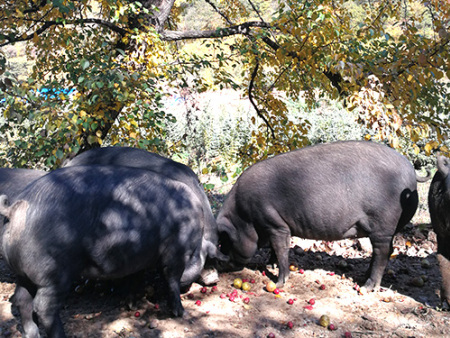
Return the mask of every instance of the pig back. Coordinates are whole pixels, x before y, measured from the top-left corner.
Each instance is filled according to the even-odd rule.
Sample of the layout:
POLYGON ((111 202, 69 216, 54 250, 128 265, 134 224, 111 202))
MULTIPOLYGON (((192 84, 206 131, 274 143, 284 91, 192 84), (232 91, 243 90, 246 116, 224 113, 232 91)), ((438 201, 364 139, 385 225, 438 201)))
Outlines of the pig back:
POLYGON ((206 238, 216 245, 218 240, 216 221, 211 211, 210 203, 200 182, 197 176, 188 166, 157 154, 146 151, 142 149, 127 147, 104 147, 92 149, 78 155, 64 165, 70 167, 84 165, 105 165, 124 166, 149 170, 165 176, 171 179, 182 182, 189 186, 202 202, 205 216, 207 219, 205 231, 206 238))
POLYGON ((376 230, 381 236, 393 233, 399 229, 392 225, 392 219, 382 219, 392 217, 395 225, 409 221, 417 207, 416 175, 413 167, 406 158, 387 146, 369 142, 348 141, 313 146, 279 155, 254 165, 243 173, 230 193, 233 206, 224 205, 223 214, 230 213, 237 214, 245 222, 254 224, 256 228, 268 228, 275 218, 281 218, 289 225, 292 235, 312 239, 334 240, 350 237, 366 236, 376 230), (377 225, 377 230, 372 228, 373 223, 377 225))

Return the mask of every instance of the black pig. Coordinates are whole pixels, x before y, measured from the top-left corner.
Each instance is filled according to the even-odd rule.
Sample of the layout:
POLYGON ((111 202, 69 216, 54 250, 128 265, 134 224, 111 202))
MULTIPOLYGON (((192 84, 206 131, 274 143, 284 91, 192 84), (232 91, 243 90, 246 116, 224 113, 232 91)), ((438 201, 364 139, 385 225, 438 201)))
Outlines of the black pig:
POLYGON ((450 160, 442 156, 438 156, 437 161, 437 171, 434 176, 430 186, 428 198, 430 216, 433 228, 437 236, 438 253, 437 257, 439 262, 442 278, 441 299, 447 307, 450 305, 450 178, 449 174, 450 168, 450 160))
POLYGON ((80 166, 58 169, 33 182, 22 191, 13 205, 8 208, 6 195, 0 196, 0 213, 9 218, 5 226, 3 237, 3 256, 17 276, 17 282, 14 300, 20 311, 26 337, 38 337, 38 327, 34 320, 36 314, 49 337, 65 337, 59 313, 64 297, 70 290, 72 281, 81 276, 89 278, 116 278, 126 276, 147 268, 158 268, 169 288, 169 302, 174 315, 181 316, 184 310, 180 300, 180 288, 190 285, 201 273, 206 255, 222 257, 213 244, 204 238, 205 219, 202 203, 192 189, 185 184, 147 170, 113 166, 80 166))
MULTIPOLYGON (((104 147, 89 150, 75 157, 63 166, 69 166, 90 165, 95 164, 104 165, 125 166, 150 170, 163 175, 171 179, 179 181, 187 184, 202 202, 204 214, 207 219, 205 231, 205 239, 216 245, 218 244, 218 232, 216 222, 211 210, 210 204, 203 188, 197 176, 188 166, 165 157, 141 149, 129 147, 104 147)), ((217 272, 209 263, 207 269, 202 272, 202 282, 207 285, 216 283, 219 281, 217 272)))
POLYGON ((227 197, 217 219, 223 252, 230 255, 230 263, 225 268, 240 268, 248 262, 257 249, 268 242, 275 252, 279 265, 278 286, 282 286, 288 278, 289 272, 288 254, 291 236, 319 240, 333 241, 348 238, 369 237, 373 247, 373 254, 365 285, 368 290, 379 286, 392 249, 393 235, 411 220, 418 206, 416 174, 412 165, 405 157, 387 146, 365 141, 349 141, 317 145, 279 155, 256 164, 247 169, 239 178, 227 197))

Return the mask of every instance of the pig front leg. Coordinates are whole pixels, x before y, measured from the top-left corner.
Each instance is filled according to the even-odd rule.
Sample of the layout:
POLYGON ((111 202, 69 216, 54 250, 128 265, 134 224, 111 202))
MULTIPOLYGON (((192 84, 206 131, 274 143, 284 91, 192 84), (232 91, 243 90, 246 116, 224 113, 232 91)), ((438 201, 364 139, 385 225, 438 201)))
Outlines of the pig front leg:
POLYGON ((439 264, 442 278, 441 293, 441 299, 442 305, 446 307, 446 308, 450 307, 450 260, 445 257, 442 254, 438 253, 437 257, 439 264))
POLYGON ((172 312, 175 317, 182 317, 184 313, 184 309, 181 302, 180 293, 181 288, 180 287, 180 281, 182 273, 180 270, 166 265, 163 269, 163 275, 168 293, 168 298, 169 306, 172 312))
POLYGON ((392 252, 392 240, 393 238, 389 236, 381 239, 375 238, 370 238, 372 244, 373 250, 371 262, 369 268, 367 272, 368 278, 364 285, 365 288, 369 291, 379 287, 386 267, 390 256, 392 252))
POLYGON ((271 227, 272 230, 269 236, 271 245, 276 256, 278 261, 279 269, 277 284, 277 287, 282 287, 288 279, 290 274, 289 265, 289 257, 290 241, 291 233, 288 225, 284 223, 281 219, 278 219, 277 225, 275 227, 271 227))
POLYGON ((14 304, 18 307, 20 314, 23 328, 24 332, 24 337, 29 338, 39 338, 39 333, 37 319, 35 315, 33 315, 33 298, 32 293, 36 292, 32 287, 26 288, 23 283, 19 279, 16 284, 16 287, 13 299, 14 299, 14 304))

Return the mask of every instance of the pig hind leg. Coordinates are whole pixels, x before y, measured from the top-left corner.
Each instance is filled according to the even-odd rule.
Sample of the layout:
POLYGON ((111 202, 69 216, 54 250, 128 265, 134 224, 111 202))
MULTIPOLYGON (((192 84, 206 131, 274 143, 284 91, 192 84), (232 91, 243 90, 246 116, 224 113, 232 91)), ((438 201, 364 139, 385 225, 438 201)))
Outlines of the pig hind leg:
POLYGON ((38 321, 36 316, 33 310, 33 297, 36 292, 36 288, 23 281, 19 279, 16 284, 16 287, 13 299, 14 299, 14 304, 18 307, 20 314, 25 337, 34 338, 39 337, 38 321))

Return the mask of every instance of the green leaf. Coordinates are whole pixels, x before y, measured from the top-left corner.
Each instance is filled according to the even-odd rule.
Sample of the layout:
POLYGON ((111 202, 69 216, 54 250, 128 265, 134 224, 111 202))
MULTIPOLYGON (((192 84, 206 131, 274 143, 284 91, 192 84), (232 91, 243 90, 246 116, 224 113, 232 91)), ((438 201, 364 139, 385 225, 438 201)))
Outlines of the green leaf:
POLYGON ((89 67, 90 63, 88 60, 84 59, 81 62, 81 66, 83 70, 85 70, 89 67))

